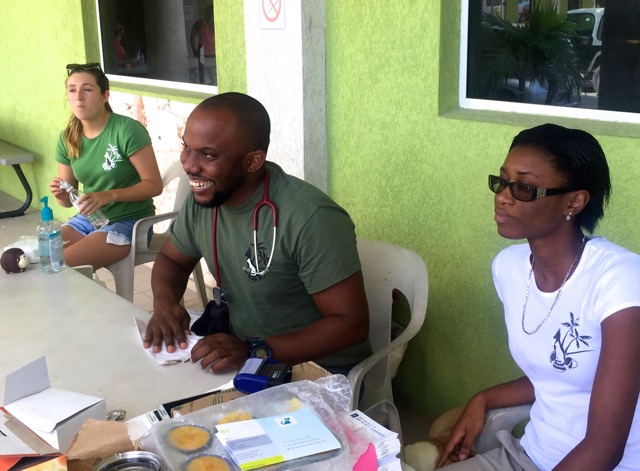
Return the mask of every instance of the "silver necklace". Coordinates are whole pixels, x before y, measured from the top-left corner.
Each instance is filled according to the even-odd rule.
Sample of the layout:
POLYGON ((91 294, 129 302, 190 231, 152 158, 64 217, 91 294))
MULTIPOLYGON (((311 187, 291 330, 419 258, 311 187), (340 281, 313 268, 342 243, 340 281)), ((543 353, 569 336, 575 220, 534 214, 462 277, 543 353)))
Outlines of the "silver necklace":
POLYGON ((530 332, 525 329, 525 318, 526 310, 529 294, 529 289, 535 262, 535 258, 533 258, 529 275, 526 287, 525 296, 522 314, 522 331, 528 335, 535 334, 549 317, 559 298, 565 284, 573 271, 574 267, 580 258, 586 244, 586 236, 583 235, 581 243, 581 247, 577 254, 568 271, 549 310, 545 316, 534 330, 530 332))

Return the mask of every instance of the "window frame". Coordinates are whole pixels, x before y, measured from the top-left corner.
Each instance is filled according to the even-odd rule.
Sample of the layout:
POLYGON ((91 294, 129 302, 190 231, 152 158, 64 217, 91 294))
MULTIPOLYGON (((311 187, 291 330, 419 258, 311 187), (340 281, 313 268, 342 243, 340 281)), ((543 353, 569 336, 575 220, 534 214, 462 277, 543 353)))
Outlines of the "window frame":
MULTIPOLYGON (((178 82, 166 80, 139 77, 122 75, 104 72, 112 85, 119 85, 143 88, 150 88, 159 92, 167 90, 179 92, 184 92, 210 96, 218 94, 218 85, 209 85, 185 82, 178 82)), ((99 52, 101 68, 105 71, 105 61, 103 43, 102 25, 100 15, 100 0, 95 0, 95 4, 99 52)))

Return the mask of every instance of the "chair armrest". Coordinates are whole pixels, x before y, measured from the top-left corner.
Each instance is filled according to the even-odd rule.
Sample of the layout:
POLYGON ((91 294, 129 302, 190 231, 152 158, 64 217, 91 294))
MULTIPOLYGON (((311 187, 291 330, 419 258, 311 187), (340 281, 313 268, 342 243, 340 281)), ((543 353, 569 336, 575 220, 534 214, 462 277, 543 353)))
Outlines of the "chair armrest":
POLYGON ((491 409, 485 413, 485 424, 481 433, 477 438, 472 449, 478 453, 483 453, 497 447, 498 443, 496 437, 496 433, 500 430, 506 430, 511 432, 517 424, 529 418, 530 410, 532 406, 531 404, 517 406, 504 408, 491 409))
POLYGON ((403 345, 416 335, 419 325, 416 330, 411 321, 406 329, 395 339, 389 343, 386 347, 374 353, 353 367, 349 372, 347 376, 348 380, 353 392, 351 410, 358 409, 359 395, 354 392, 360 390, 362 383, 367 373, 377 364, 384 359, 389 356, 390 352, 403 345))
POLYGON ((154 225, 162 221, 174 219, 179 214, 178 210, 173 212, 165 213, 158 215, 142 218, 137 221, 134 226, 132 236, 132 241, 135 243, 137 251, 143 250, 147 250, 149 245, 148 242, 148 232, 154 225))

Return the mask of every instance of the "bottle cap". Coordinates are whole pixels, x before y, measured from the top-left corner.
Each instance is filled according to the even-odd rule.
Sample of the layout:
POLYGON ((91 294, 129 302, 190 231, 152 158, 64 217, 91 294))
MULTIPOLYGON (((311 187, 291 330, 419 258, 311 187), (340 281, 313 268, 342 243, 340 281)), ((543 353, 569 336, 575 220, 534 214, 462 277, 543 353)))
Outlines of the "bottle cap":
POLYGON ((40 201, 44 203, 44 207, 41 211, 41 217, 42 221, 49 221, 53 220, 53 214, 52 210, 48 205, 48 198, 49 197, 45 196, 40 199, 40 201))

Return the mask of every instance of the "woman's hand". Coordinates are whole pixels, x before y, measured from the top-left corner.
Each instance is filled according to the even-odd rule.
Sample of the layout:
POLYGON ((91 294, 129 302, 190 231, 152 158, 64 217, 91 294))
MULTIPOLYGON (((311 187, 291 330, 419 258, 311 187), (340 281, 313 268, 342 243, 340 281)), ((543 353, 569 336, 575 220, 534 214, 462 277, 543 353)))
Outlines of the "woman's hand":
POLYGON ((49 182, 50 190, 56 199, 57 199, 65 195, 66 195, 66 191, 61 188, 60 183, 63 179, 59 177, 54 177, 50 183, 49 182))
POLYGON ((50 190, 57 201, 62 207, 68 208, 72 206, 67 193, 64 189, 61 188, 60 183, 63 179, 59 177, 54 177, 49 184, 50 190))
POLYGON ((115 201, 110 191, 103 191, 101 192, 92 192, 81 195, 78 199, 78 206, 80 209, 81 214, 87 216, 93 214, 102 207, 114 201, 115 201))
POLYGON ((68 193, 61 188, 60 184, 63 180, 75 187, 77 187, 78 183, 70 166, 59 163, 58 166, 58 176, 53 178, 51 182, 49 183, 50 189, 57 201, 62 207, 68 208, 72 207, 72 203, 70 201, 68 193))
POLYGON ((462 461, 474 455, 472 446, 476 438, 480 433, 484 425, 486 408, 484 402, 480 396, 474 396, 469 402, 453 428, 449 439, 437 463, 437 468, 442 467, 448 459, 454 462, 462 461))

